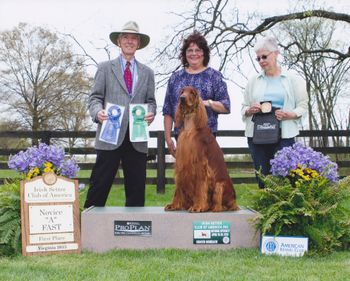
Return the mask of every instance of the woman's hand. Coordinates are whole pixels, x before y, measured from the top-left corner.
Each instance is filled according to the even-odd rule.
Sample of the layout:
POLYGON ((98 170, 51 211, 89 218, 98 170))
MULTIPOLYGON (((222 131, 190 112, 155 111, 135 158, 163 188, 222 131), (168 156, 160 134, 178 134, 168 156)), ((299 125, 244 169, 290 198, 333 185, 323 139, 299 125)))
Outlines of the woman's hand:
POLYGON ((203 101, 203 102, 205 106, 210 108, 214 111, 218 113, 224 113, 222 114, 229 113, 229 112, 220 101, 214 101, 210 99, 206 100, 203 101))
POLYGON ((255 103, 250 106, 252 107, 249 107, 246 111, 246 116, 250 116, 255 114, 261 112, 261 105, 259 103, 255 103))
POLYGON ((275 111, 275 115, 277 119, 278 120, 282 121, 284 120, 288 120, 297 119, 297 117, 296 113, 289 111, 284 111, 280 109, 279 109, 275 111))
POLYGON ((175 158, 176 152, 176 147, 172 139, 170 138, 171 139, 166 139, 167 146, 169 151, 171 155, 175 158))

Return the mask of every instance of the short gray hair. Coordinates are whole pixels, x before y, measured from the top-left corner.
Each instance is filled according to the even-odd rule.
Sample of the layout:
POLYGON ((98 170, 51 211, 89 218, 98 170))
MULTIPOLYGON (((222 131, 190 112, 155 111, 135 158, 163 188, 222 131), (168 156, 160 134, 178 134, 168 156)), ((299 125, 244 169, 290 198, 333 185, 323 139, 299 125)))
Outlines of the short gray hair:
POLYGON ((271 52, 277 51, 279 50, 277 40, 273 37, 261 37, 257 42, 254 47, 254 51, 256 52, 260 50, 265 50, 271 52))

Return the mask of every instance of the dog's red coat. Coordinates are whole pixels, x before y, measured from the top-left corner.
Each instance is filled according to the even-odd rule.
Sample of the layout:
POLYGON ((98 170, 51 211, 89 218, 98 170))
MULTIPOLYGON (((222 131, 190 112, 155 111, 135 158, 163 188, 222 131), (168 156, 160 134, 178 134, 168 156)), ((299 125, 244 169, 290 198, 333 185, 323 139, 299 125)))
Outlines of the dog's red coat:
POLYGON ((164 209, 169 211, 176 210, 187 210, 191 212, 204 212, 208 211, 219 212, 239 209, 236 203, 236 194, 231 180, 229 176, 222 152, 214 136, 208 126, 208 118, 204 104, 199 95, 198 91, 192 87, 185 87, 182 91, 179 104, 176 111, 175 123, 177 127, 184 126, 178 138, 176 151, 175 174, 175 181, 176 187, 172 203, 167 205, 164 209))

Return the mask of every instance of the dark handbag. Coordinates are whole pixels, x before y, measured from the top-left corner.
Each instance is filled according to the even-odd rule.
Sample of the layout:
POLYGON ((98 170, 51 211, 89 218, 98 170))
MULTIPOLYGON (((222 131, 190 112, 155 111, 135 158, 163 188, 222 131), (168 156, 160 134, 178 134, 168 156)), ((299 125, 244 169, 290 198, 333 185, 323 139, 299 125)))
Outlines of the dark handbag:
POLYGON ((266 113, 262 113, 254 114, 252 121, 254 122, 253 143, 256 144, 273 144, 277 143, 280 139, 281 134, 280 131, 280 121, 276 119, 275 113, 275 109, 272 109, 270 112, 266 113))

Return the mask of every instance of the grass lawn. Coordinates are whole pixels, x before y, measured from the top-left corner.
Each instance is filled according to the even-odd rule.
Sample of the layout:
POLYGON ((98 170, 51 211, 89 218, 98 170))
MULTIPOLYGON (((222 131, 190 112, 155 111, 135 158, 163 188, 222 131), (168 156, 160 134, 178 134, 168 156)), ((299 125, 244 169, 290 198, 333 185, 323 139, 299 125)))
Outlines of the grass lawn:
MULTIPOLYGON (((145 206, 165 206, 166 204, 171 202, 174 191, 174 185, 166 185, 164 194, 157 194, 155 185, 148 185, 146 189, 146 199, 145 206)), ((251 196, 254 191, 257 190, 257 185, 253 184, 240 184, 235 186, 238 198, 238 205, 250 207, 251 203, 251 196)), ((107 201, 105 206, 124 206, 125 200, 124 188, 120 185, 113 185, 107 201)), ((88 187, 86 186, 80 197, 80 206, 82 207, 85 201, 86 194, 88 187)))
POLYGON ((133 280, 142 281, 181 280, 188 281, 192 280, 209 281, 232 280, 247 281, 291 281, 295 280, 306 281, 328 281, 348 281, 350 274, 350 253, 340 252, 322 257, 314 257, 292 258, 269 256, 262 256, 257 249, 247 249, 220 251, 192 251, 167 249, 165 250, 115 250, 107 253, 97 254, 85 252, 80 255, 57 255, 47 256, 4 258, 0 259, 0 280, 18 280, 22 281, 47 280, 85 280, 133 280))
MULTIPOLYGON (((187 281, 194 280, 212 280, 218 281, 222 280, 273 281, 291 281, 296 280, 309 281, 345 281, 350 280, 350 252, 338 252, 325 256, 305 256, 301 258, 270 256, 261 255, 258 249, 204 250, 187 250, 163 249, 161 250, 115 250, 101 254, 84 251, 82 254, 23 257, 24 256, 6 257, 0 257, 0 280, 18 280, 22 281, 49 280, 131 280, 142 281, 181 280, 187 281)), ((149 185, 146 190, 146 206, 162 206, 171 201, 174 189, 173 185, 167 185, 165 194, 156 194, 156 186, 149 185)), ((251 205, 251 194, 257 190, 257 184, 240 184, 235 186, 238 197, 238 205, 247 206, 251 205)), ((111 206, 124 206, 124 189, 120 186, 113 186, 107 204, 111 206)), ((87 188, 81 194, 80 201, 81 207, 85 199, 87 188)))

